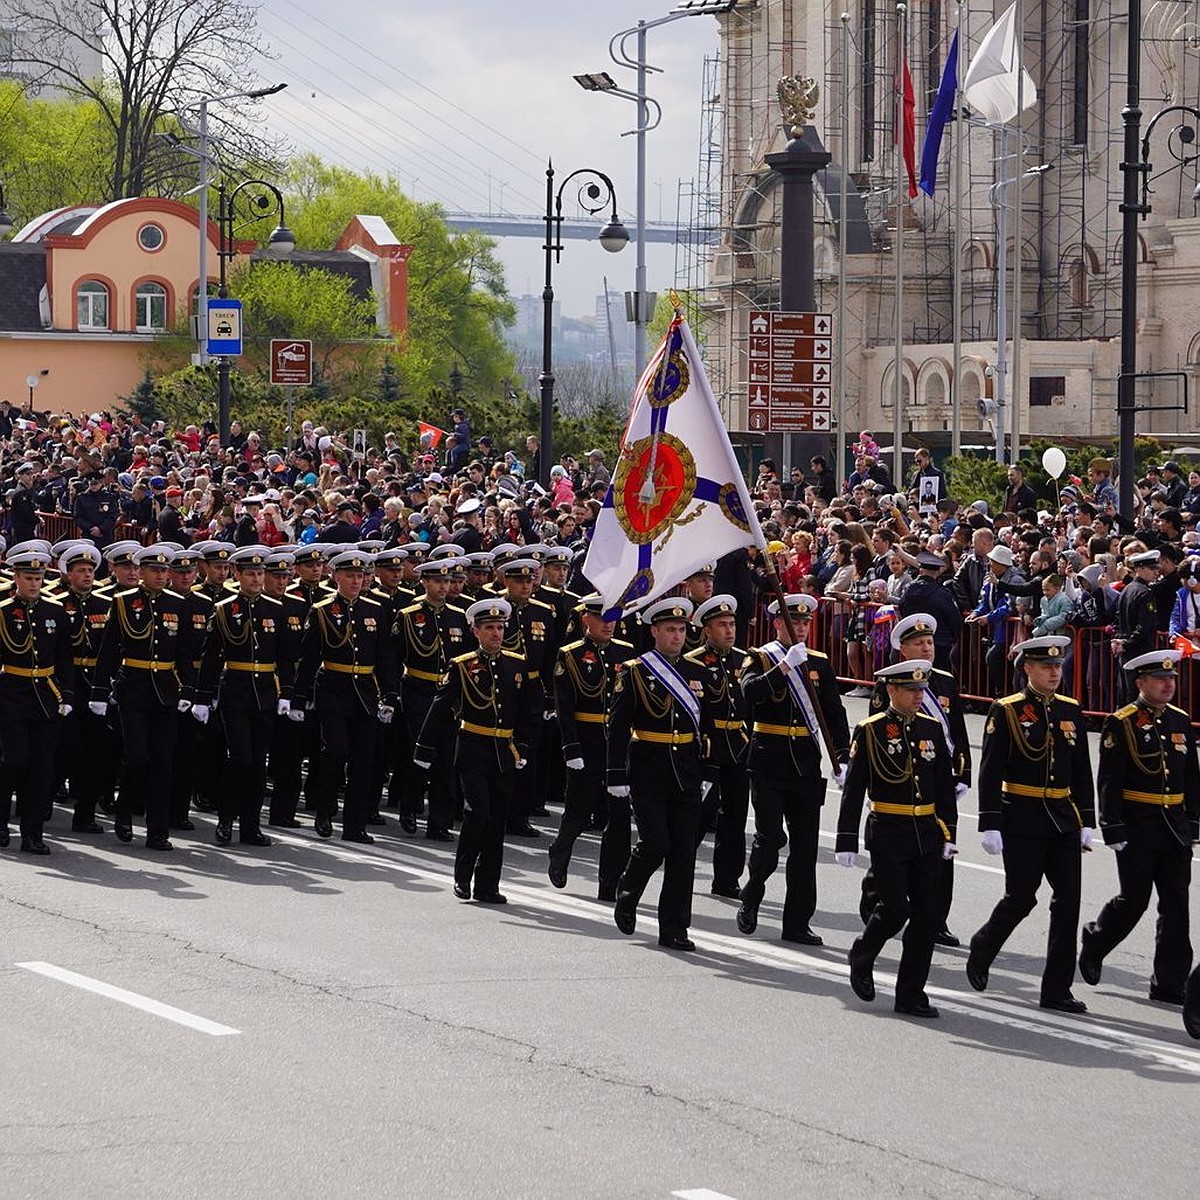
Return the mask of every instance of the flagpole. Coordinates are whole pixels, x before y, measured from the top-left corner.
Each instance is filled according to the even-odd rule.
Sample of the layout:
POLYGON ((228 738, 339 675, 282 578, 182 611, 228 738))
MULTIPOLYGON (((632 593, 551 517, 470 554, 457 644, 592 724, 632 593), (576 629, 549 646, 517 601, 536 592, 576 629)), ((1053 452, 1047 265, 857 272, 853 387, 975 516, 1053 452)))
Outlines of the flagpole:
POLYGON ((850 87, 850 14, 843 12, 840 17, 842 28, 842 62, 843 78, 840 141, 841 174, 838 269, 837 318, 836 322, 838 353, 836 361, 837 425, 836 438, 836 463, 833 472, 839 491, 844 478, 846 453, 846 378, 845 369, 846 347, 846 258, 848 247, 849 117, 850 87))
POLYGON ((1010 390, 1011 415, 1010 424, 1010 455, 1007 461, 1014 464, 1019 460, 1020 422, 1020 407, 1023 390, 1021 378, 1022 343, 1022 229, 1023 161, 1023 133, 1022 129, 1024 69, 1023 65, 1022 10, 1020 0, 1014 4, 1015 50, 1017 65, 1016 170, 1014 209, 1014 252, 1013 347, 1012 352, 1013 386, 1010 390))
POLYGON ((903 373, 903 284, 902 255, 904 231, 904 210, 907 202, 904 174, 904 110, 905 16, 908 8, 903 2, 896 5, 897 23, 896 61, 894 106, 895 112, 896 186, 895 307, 893 461, 893 487, 898 491, 903 487, 903 373))
POLYGON ((961 453, 962 290, 963 226, 963 162, 967 149, 968 133, 962 91, 964 46, 966 38, 967 7, 959 0, 956 56, 954 199, 955 228, 952 243, 953 258, 952 283, 952 378, 953 382, 951 455, 958 457, 961 453))

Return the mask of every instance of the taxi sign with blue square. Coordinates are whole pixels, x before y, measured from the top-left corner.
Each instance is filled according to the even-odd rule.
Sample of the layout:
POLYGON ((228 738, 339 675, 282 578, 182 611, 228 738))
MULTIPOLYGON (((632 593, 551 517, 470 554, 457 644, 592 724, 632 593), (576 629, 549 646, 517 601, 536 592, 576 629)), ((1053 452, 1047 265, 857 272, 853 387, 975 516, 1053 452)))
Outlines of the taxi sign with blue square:
POLYGON ((210 356, 238 356, 242 354, 242 304, 240 300, 228 299, 210 299, 207 308, 207 351, 210 356))

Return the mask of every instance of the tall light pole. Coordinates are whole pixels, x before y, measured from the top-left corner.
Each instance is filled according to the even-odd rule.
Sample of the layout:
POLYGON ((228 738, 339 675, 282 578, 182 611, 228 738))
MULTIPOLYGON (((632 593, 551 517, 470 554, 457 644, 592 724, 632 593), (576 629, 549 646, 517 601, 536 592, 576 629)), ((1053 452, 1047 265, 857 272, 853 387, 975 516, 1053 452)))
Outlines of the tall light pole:
MULTIPOLYGON (((250 211, 242 225, 251 224, 277 211, 278 223, 268 238, 268 252, 279 257, 290 255, 295 246, 295 237, 285 224, 283 197, 278 188, 264 180, 250 179, 227 191, 223 183, 218 185, 219 271, 219 298, 228 298, 226 262, 237 255, 235 239, 236 200, 245 192, 250 211)), ((218 424, 221 447, 229 445, 231 387, 229 358, 221 355, 218 366, 218 424)), ((200 332, 207 335, 207 324, 200 332)))
POLYGON ((553 266, 561 259, 562 196, 567 185, 579 178, 578 203, 588 214, 594 215, 609 206, 610 217, 599 233, 599 241, 606 251, 619 252, 628 242, 630 236, 618 217, 615 190, 610 178, 599 170, 583 167, 565 177, 556 192, 554 184, 555 175, 552 163, 548 163, 546 173, 546 194, 544 262, 542 371, 539 378, 540 398, 539 481, 543 487, 548 486, 553 444, 553 412, 555 379, 553 371, 553 266))

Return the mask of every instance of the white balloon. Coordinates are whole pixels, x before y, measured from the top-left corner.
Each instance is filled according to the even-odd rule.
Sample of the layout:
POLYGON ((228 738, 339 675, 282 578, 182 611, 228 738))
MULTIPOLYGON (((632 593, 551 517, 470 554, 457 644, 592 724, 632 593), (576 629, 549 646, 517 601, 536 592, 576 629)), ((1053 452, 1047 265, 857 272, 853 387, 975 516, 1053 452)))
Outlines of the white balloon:
POLYGON ((1042 464, 1044 469, 1050 477, 1056 479, 1061 476, 1067 465, 1067 459, 1065 454, 1060 448, 1050 447, 1043 453, 1042 464))

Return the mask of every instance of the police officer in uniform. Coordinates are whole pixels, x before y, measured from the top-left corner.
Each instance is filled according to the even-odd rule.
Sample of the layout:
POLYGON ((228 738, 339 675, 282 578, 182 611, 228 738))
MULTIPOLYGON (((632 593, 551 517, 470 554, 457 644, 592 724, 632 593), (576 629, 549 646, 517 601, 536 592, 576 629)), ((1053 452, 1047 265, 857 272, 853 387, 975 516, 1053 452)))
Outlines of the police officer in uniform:
POLYGON ((169 805, 178 715, 191 707, 201 642, 191 620, 192 610, 186 598, 166 588, 172 552, 157 545, 139 549, 133 558, 140 575, 139 587, 116 594, 99 652, 89 708, 98 717, 106 714, 110 693, 116 696, 123 736, 123 757, 115 831, 121 842, 132 842, 132 815, 135 810, 146 812, 146 849, 166 852, 173 848, 169 838, 169 805))
POLYGON ((70 716, 73 707, 74 673, 69 622, 61 605, 41 595, 45 573, 50 564, 50 556, 35 550, 11 554, 7 560, 14 577, 11 592, 0 604, 0 753, 2 757, 0 795, 0 847, 9 845, 10 795, 16 795, 22 852, 39 856, 51 853, 43 840, 44 825, 52 800, 56 780, 55 759, 60 719, 70 716))
POLYGON ((850 743, 848 724, 833 669, 826 655, 807 646, 806 641, 817 600, 804 594, 791 594, 785 600, 797 634, 794 644, 776 599, 768 609, 774 620, 776 639, 751 652, 751 661, 741 676, 752 740, 747 761, 755 819, 748 873, 736 919, 740 932, 752 935, 767 881, 778 866, 779 852, 791 840, 786 870, 786 888, 782 926, 782 940, 809 946, 824 944, 810 926, 817 905, 816 872, 821 810, 825 800, 826 781, 822 774, 822 737, 819 725, 822 713, 838 760, 832 765, 834 782, 843 784, 850 743))
POLYGON ((922 711, 922 700, 932 667, 930 660, 907 659, 877 671, 874 677, 887 688, 888 709, 867 718, 855 731, 838 821, 836 856, 839 866, 854 867, 864 798, 870 801, 865 840, 879 896, 865 928, 849 950, 850 981, 855 994, 864 1001, 874 1000, 873 963, 888 939, 904 929, 903 950, 897 974, 895 1012, 922 1018, 938 1017, 924 990, 941 916, 942 863, 958 851, 948 832, 956 825, 957 811, 948 749, 940 722, 922 711))
MULTIPOLYGON (((1154 586, 1159 581, 1159 551, 1155 549, 1128 556, 1127 562, 1134 576, 1121 591, 1117 604, 1114 624, 1116 634, 1110 646, 1123 664, 1142 656, 1154 647, 1159 626, 1159 621, 1154 586)), ((1117 681, 1123 695, 1129 696, 1130 679, 1123 671, 1117 681)))
POLYGON ((456 898, 490 904, 506 904, 506 897, 498 890, 503 862, 504 831, 518 771, 524 770, 528 762, 530 730, 541 715, 540 705, 530 706, 530 693, 540 696, 540 685, 529 681, 525 661, 503 647, 511 607, 501 598, 486 598, 470 606, 467 616, 479 648, 451 659, 416 741, 415 760, 424 770, 451 766, 441 757, 450 741, 440 735, 445 726, 457 726, 453 765, 459 776, 465 810, 455 858, 453 891, 456 898))
POLYGON ((901 599, 898 610, 902 618, 922 613, 934 619, 934 670, 951 671, 953 657, 963 625, 962 615, 951 589, 939 580, 947 566, 944 556, 928 550, 921 550, 916 556, 918 574, 901 599))
POLYGON ((704 738, 712 731, 712 708, 706 693, 706 671, 682 656, 693 607, 685 598, 667 598, 652 603, 642 610, 641 619, 651 632, 655 647, 629 663, 616 682, 610 717, 607 778, 610 796, 630 798, 639 837, 618 884, 613 920, 624 935, 635 932, 637 905, 653 873, 663 865, 663 882, 658 904, 659 945, 679 952, 696 949, 689 935, 700 812, 704 738))
POLYGON ((972 937, 966 970, 972 988, 985 990, 991 964, 1017 925, 1033 910, 1042 880, 1049 881, 1052 890, 1047 956, 1041 983, 1040 1007, 1064 1013, 1085 1013, 1086 1005, 1070 993, 1076 964, 1081 882, 1081 853, 1091 851, 1095 821, 1094 786, 1085 727, 1079 703, 1058 693, 1069 637, 1045 636, 1020 642, 1017 661, 1029 679, 1025 690, 993 702, 986 719, 979 773, 981 843, 987 854, 1003 854, 1006 892, 983 927, 972 937))
POLYGON ((746 768, 749 744, 745 716, 746 705, 741 688, 741 677, 752 660, 748 652, 735 646, 737 602, 732 595, 716 595, 698 605, 693 616, 693 627, 702 631, 702 644, 684 656, 706 671, 709 697, 714 709, 709 768, 717 777, 701 787, 706 790, 702 803, 699 831, 700 840, 715 820, 711 894, 737 900, 741 894, 740 876, 746 864, 745 833, 749 801, 749 778, 746 768))
MULTIPOLYGON (((968 790, 971 782, 971 755, 964 710, 955 675, 934 665, 921 700, 922 711, 939 722, 951 755, 956 801, 968 790)), ((891 631, 890 642, 902 661, 918 659, 938 661, 936 650, 939 623, 931 613, 915 612, 897 622, 891 631)), ((938 945, 957 947, 961 942, 948 928, 947 921, 953 895, 953 856, 943 861, 941 900, 942 919, 935 940, 938 945)), ((876 902, 873 873, 868 869, 863 878, 860 915, 865 925, 876 902)), ((889 702, 885 681, 878 679, 870 703, 871 713, 885 711, 889 702)), ((956 841, 956 827, 949 828, 950 841, 956 841)))
MULTIPOLYGON (((111 611, 111 600, 97 594, 94 584, 95 573, 103 560, 99 551, 89 543, 79 542, 67 548, 59 559, 59 568, 66 584, 59 597, 69 626, 76 690, 81 697, 90 696, 100 643, 111 611)), ((63 724, 61 732, 62 774, 69 775, 69 793, 73 804, 72 831, 82 833, 100 833, 104 830, 95 817, 104 777, 102 765, 112 750, 106 721, 91 712, 85 702, 75 705, 63 724)))
POLYGON ((1147 909, 1153 887, 1159 895, 1155 955, 1149 993, 1151 1000, 1181 1006, 1193 955, 1189 934, 1188 890, 1190 886, 1192 845, 1200 836, 1200 779, 1194 734, 1188 713, 1173 705, 1180 651, 1157 650, 1127 661, 1125 668, 1137 689, 1138 699, 1106 718, 1102 729, 1097 782, 1101 829, 1106 843, 1116 852, 1120 891, 1081 932, 1080 975, 1091 986, 1099 982, 1105 957, 1130 933, 1147 909))
POLYGON ((603 810, 607 798, 611 803, 600 846, 598 899, 615 901, 617 882, 628 861, 631 837, 628 800, 607 796, 605 786, 608 758, 607 716, 616 677, 635 653, 631 644, 614 638, 615 622, 604 618, 604 605, 600 594, 593 594, 580 601, 584 637, 561 648, 554 670, 554 700, 567 774, 564 808, 557 836, 549 848, 548 878, 557 889, 566 886, 572 849, 579 835, 590 827, 595 812, 603 810))
POLYGON ((335 592, 312 607, 305 628, 292 702, 304 704, 313 701, 320 729, 322 749, 316 799, 317 804, 316 833, 323 838, 331 837, 338 790, 345 776, 342 840, 371 845, 374 840, 367 832, 377 722, 390 723, 396 709, 397 693, 394 651, 390 631, 383 625, 385 607, 363 594, 367 555, 354 549, 337 555, 330 561, 335 592))
POLYGON ((230 559, 238 590, 215 605, 210 623, 192 715, 202 723, 208 720, 213 702, 224 729, 227 756, 215 835, 216 845, 229 845, 232 840, 232 822, 238 817, 240 843, 263 847, 272 842, 261 830, 261 808, 266 793, 267 757, 276 719, 290 711, 291 681, 300 641, 289 630, 283 603, 264 594, 267 561, 271 551, 262 545, 236 549, 230 559))

